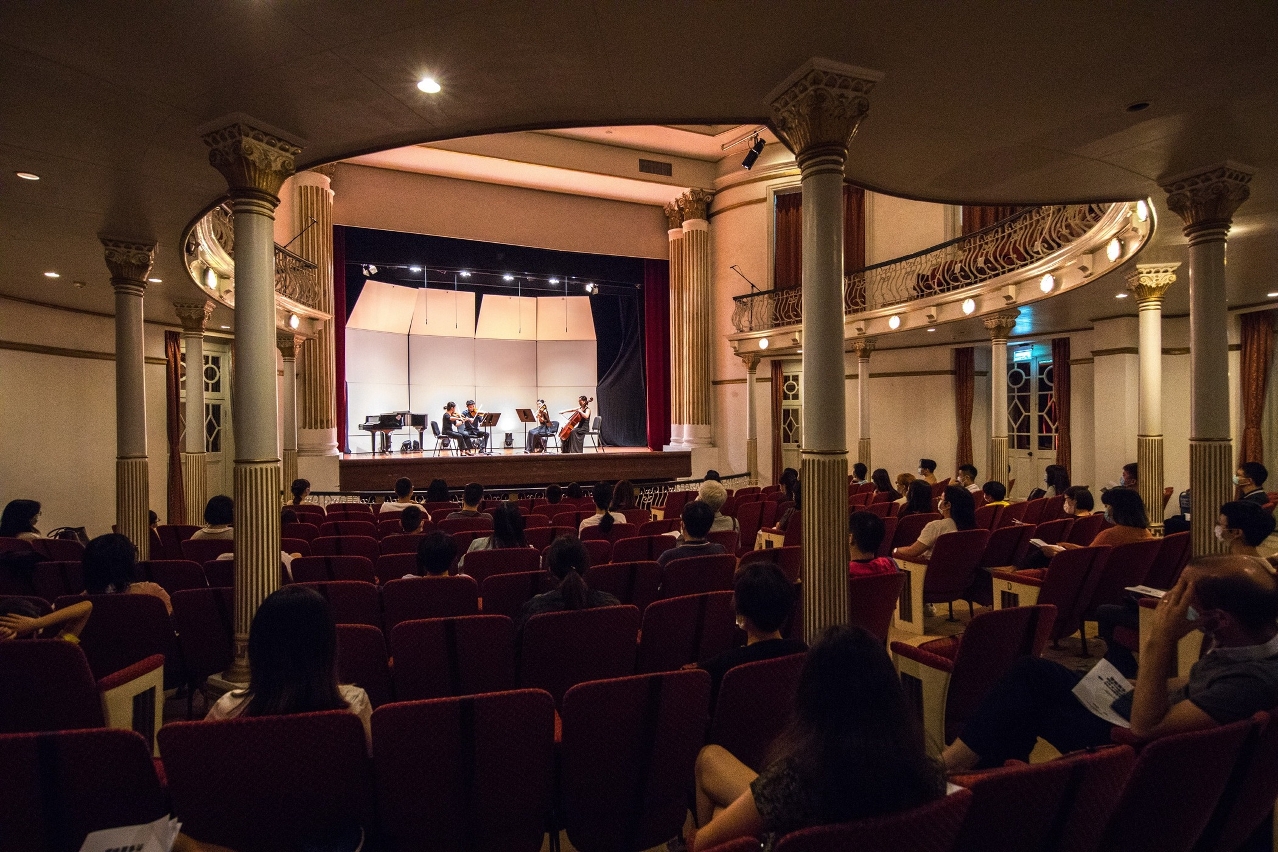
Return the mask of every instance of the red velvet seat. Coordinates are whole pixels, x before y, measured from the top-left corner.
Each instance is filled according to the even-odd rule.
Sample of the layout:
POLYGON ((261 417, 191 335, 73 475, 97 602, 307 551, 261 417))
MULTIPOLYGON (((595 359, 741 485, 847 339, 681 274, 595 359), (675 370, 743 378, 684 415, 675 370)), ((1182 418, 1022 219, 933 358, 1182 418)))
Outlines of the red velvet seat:
POLYGON ((626 518, 626 523, 638 529, 638 527, 652 519, 652 514, 649 509, 637 508, 627 508, 629 509, 620 510, 626 518))
POLYGON ((504 615, 484 615, 402 622, 390 632, 390 653, 395 662, 393 676, 396 696, 401 701, 458 696, 515 689, 515 633, 513 621, 504 615))
POLYGON ((583 852, 651 849, 682 832, 695 759, 702 744, 708 709, 710 678, 705 671, 691 670, 582 683, 571 688, 563 698, 559 810, 572 847, 583 852))
POLYGON ((547 571, 537 570, 526 572, 510 573, 493 575, 486 578, 480 588, 480 596, 482 603, 482 613, 486 615, 503 615, 514 620, 519 616, 525 603, 533 597, 556 588, 559 581, 547 571))
POLYGON ((1021 517, 1021 521, 1026 524, 1036 525, 1044 520, 1043 516, 1046 508, 1047 498, 1039 498, 1026 501, 1024 512, 1021 517))
POLYGON ((683 596, 654 601, 643 612, 636 672, 645 673, 677 670, 683 666, 709 659, 729 650, 738 643, 732 592, 723 591, 683 596))
POLYGON ((435 526, 442 532, 450 534, 460 532, 490 532, 493 528, 493 522, 491 516, 482 514, 474 517, 446 518, 436 521, 435 526))
POLYGON ((605 540, 611 544, 620 539, 633 537, 637 535, 637 527, 628 523, 621 523, 615 522, 608 531, 604 532, 599 525, 588 526, 580 530, 579 536, 583 541, 600 540, 605 540))
POLYGON ((1251 737, 1244 743, 1230 779, 1207 826, 1195 847, 1202 852, 1227 852, 1244 847, 1246 840, 1269 816, 1278 793, 1278 722, 1272 712, 1256 714, 1253 718, 1256 726, 1251 737))
POLYGON ((370 503, 350 501, 331 503, 325 507, 327 520, 342 520, 348 518, 373 522, 375 517, 374 506, 370 503))
POLYGON ((740 533, 739 552, 743 553, 754 546, 755 541, 758 531, 764 526, 763 519, 764 510, 769 504, 761 499, 739 504, 736 515, 740 533))
POLYGON ((861 510, 872 513, 881 518, 886 518, 894 514, 892 511, 894 496, 890 494, 883 494, 881 500, 877 499, 880 495, 872 495, 872 501, 861 510))
POLYGON ((1084 547, 1088 547, 1099 533, 1109 525, 1105 520, 1103 513, 1096 513, 1080 518, 1076 518, 1075 522, 1066 541, 1084 547))
POLYGON ((697 490, 683 490, 681 491, 669 491, 662 506, 664 520, 680 518, 683 507, 689 502, 697 498, 697 490))
POLYGON ((200 564, 187 560, 151 560, 138 563, 138 569, 142 577, 161 586, 171 595, 177 591, 204 587, 208 585, 205 573, 200 564))
POLYGON ((611 559, 616 562, 655 561, 660 554, 676 546, 677 542, 674 537, 666 535, 647 535, 622 538, 614 542, 612 548, 611 559))
POLYGON ((617 606, 543 613, 531 617, 523 626, 519 654, 519 686, 526 688, 539 688, 549 691, 559 705, 569 687, 587 681, 619 677, 634 673, 640 617, 637 607, 617 606))
POLYGON ((642 614, 651 603, 658 599, 661 579, 661 567, 654 561, 644 561, 612 562, 602 565, 592 565, 587 571, 585 577, 587 585, 592 589, 612 594, 623 604, 634 605, 642 614))
POLYGON ((169 676, 179 676, 181 658, 169 613, 160 598, 145 594, 103 594, 60 597, 53 602, 56 610, 88 599, 93 605, 92 614, 80 636, 80 645, 96 678, 101 679, 157 654, 165 657, 169 676))
POLYGON ((922 599, 924 603, 948 603, 950 610, 950 618, 953 619, 953 601, 957 599, 967 599, 971 611, 972 601, 966 594, 976 578, 977 567, 991 534, 982 528, 944 533, 936 539, 923 580, 922 599))
POLYGON ((802 548, 797 546, 790 547, 771 548, 748 552, 741 557, 738 565, 738 569, 757 562, 769 562, 777 565, 791 582, 796 582, 800 579, 802 564, 802 548))
POLYGON ((551 520, 548 515, 537 513, 528 513, 524 515, 525 529, 536 528, 544 528, 551 526, 551 520))
POLYGON ((203 564, 202 569, 209 587, 232 587, 234 583, 234 560, 213 560, 203 564))
POLYGON ((316 713, 168 724, 158 733, 175 816, 182 821, 184 833, 201 842, 217 844, 243 852, 270 852, 317 844, 359 826, 371 831, 375 826, 372 773, 363 726, 355 715, 343 709, 316 713))
POLYGON ((177 557, 202 564, 215 559, 219 556, 226 553, 234 553, 234 541, 227 539, 187 539, 180 543, 181 556, 177 557))
POLYGON ((1005 590, 1000 586, 1007 582, 1016 583, 1038 591, 1036 603, 1054 605, 1058 611, 1050 638, 1055 643, 1081 629, 1081 622, 1087 603, 1091 598, 1111 548, 1106 547, 1068 549, 1054 555, 1046 570, 1016 571, 996 570, 992 572, 995 588, 995 605, 1001 607, 1017 606, 1023 603, 1016 593, 1005 590))
MULTIPOLYGON (((188 687, 199 687, 209 676, 227 670, 233 659, 234 621, 234 596, 231 587, 183 589, 172 593, 172 622, 179 641, 188 687)), ((193 690, 188 692, 188 718, 192 707, 193 690)))
POLYGON ((479 586, 474 578, 464 575, 457 576, 423 577, 390 580, 381 589, 384 628, 389 633, 396 625, 404 621, 432 618, 441 618, 479 614, 478 601, 479 586))
POLYGON ((382 837, 390 849, 404 852, 423 849, 450 850, 486 849, 537 852, 542 846, 547 817, 553 803, 555 711, 552 699, 540 690, 523 690, 471 697, 404 702, 376 710, 373 721, 378 813, 382 837))
POLYGON ((740 536, 738 530, 725 530, 723 531, 713 531, 707 534, 707 540, 719 544, 724 547, 726 553, 735 555, 739 552, 740 536))
POLYGON ((328 601, 334 621, 339 624, 363 624, 381 628, 383 622, 378 587, 371 583, 359 581, 329 581, 325 582, 308 582, 300 584, 312 589, 320 594, 328 601))
POLYGON ((1186 531, 1165 536, 1158 555, 1146 576, 1146 584, 1152 587, 1167 590, 1171 589, 1177 581, 1182 570, 1190 555, 1190 533, 1186 531))
POLYGON ((30 542, 26 540, 9 537, 0 537, 0 553, 13 552, 33 551, 34 549, 30 542))
POLYGON ((379 538, 376 524, 371 520, 334 520, 330 518, 319 527, 319 536, 329 537, 334 536, 359 536, 375 539, 379 538))
MULTIPOLYGON (((876 556, 890 558, 893 548, 893 542, 895 538, 895 532, 900 520, 894 516, 890 516, 884 519, 884 536, 876 553, 876 556)), ((889 504, 894 506, 897 504, 889 504)))
POLYGON ((983 505, 976 509, 975 514, 975 521, 978 528, 989 530, 995 530, 998 526, 999 516, 1003 507, 1001 506, 995 506, 983 505))
POLYGON ((352 556, 363 557, 371 563, 380 553, 378 540, 370 536, 320 536, 311 541, 311 552, 313 557, 346 556, 352 556))
POLYGON ((1029 507, 1029 501, 1022 501, 1003 506, 997 522, 996 528, 1006 527, 1022 521, 1029 507))
POLYGON ((1065 495, 1062 493, 1046 499, 1042 513, 1037 523, 1043 523, 1065 518, 1064 507, 1065 495))
POLYGON ((50 602, 44 598, 36 596, 20 595, 0 595, 0 604, 10 601, 20 600, 37 609, 42 616, 52 611, 52 607, 50 602))
POLYGON ((660 593, 661 599, 715 591, 732 591, 737 559, 730 553, 690 557, 672 560, 663 566, 660 593))
POLYGON ((658 535, 670 532, 678 532, 681 526, 681 520, 678 518, 664 518, 666 519, 650 521, 643 524, 638 528, 637 533, 639 537, 654 535, 658 535))
POLYGON ((399 553, 379 555, 374 565, 374 573, 378 584, 384 584, 390 581, 403 578, 406 574, 417 574, 417 558, 415 553, 399 553))
POLYGON ((356 581, 370 583, 376 583, 376 575, 373 569, 373 557, 358 555, 317 555, 309 557, 300 557, 292 559, 291 570, 293 582, 300 583, 335 581, 356 581))
POLYGON ((1056 544, 1067 539, 1073 527, 1075 519, 1071 517, 1064 517, 1039 523, 1034 530, 1034 537, 1050 544, 1056 544))
POLYGON ((30 575, 31 590, 38 596, 43 597, 51 603, 59 597, 67 595, 77 595, 86 591, 81 561, 70 562, 58 561, 38 563, 30 575))
POLYGON ((487 577, 503 573, 519 573, 539 570, 541 566, 541 554, 535 549, 525 547, 473 551, 465 554, 465 561, 459 568, 466 574, 474 578, 475 582, 481 585, 487 577))
POLYGON ((82 560, 84 547, 79 541, 63 539, 40 538, 31 542, 34 550, 48 560, 78 562, 82 560))
POLYGON ((395 700, 392 684, 387 647, 382 631, 375 627, 364 624, 337 624, 336 628, 337 636, 337 662, 339 683, 356 685, 365 690, 374 709, 395 700))
POLYGON ((731 668, 724 674, 715 704, 707 741, 722 746, 756 772, 765 767, 767 750, 789 721, 801 670, 806 659, 806 654, 794 654, 788 656, 748 663, 731 668))
POLYGON ((1145 541, 1139 541, 1113 547, 1100 572, 1089 600, 1084 604, 1081 629, 1084 654, 1087 648, 1085 624, 1088 619, 1095 619, 1098 607, 1108 604, 1121 605, 1128 595, 1125 588, 1146 583, 1147 576, 1163 545, 1162 539, 1152 538, 1145 541))
POLYGON ((383 536, 379 544, 379 555, 396 554, 416 554, 418 547, 425 536, 422 532, 410 534, 397 533, 383 536))
POLYGON ((581 542, 589 555, 591 565, 599 565, 607 563, 611 560, 612 545, 609 541, 601 539, 592 539, 581 542))
POLYGON ((281 538, 281 552, 299 556, 310 556, 312 554, 309 542, 303 539, 281 538))
POLYGON ((908 546, 916 542, 924 526, 933 521, 942 519, 938 513, 919 513, 897 518, 897 524, 892 539, 891 549, 908 546))
POLYGON ((181 543, 192 538, 190 537, 202 527, 195 525, 165 524, 156 526, 155 531, 160 541, 162 549, 162 553, 151 553, 150 557, 158 559, 179 559, 186 558, 183 553, 181 543))
POLYGON ((281 537, 302 539, 309 542, 320 535, 320 526, 318 525, 306 522, 294 522, 281 524, 281 537))
POLYGON ((873 575, 848 577, 848 623, 862 627, 886 643, 893 615, 897 608, 899 598, 907 576, 902 572, 873 575))
POLYGON ((308 503, 294 504, 290 503, 287 507, 293 509, 301 521, 318 526, 327 516, 324 506, 316 503, 308 503))

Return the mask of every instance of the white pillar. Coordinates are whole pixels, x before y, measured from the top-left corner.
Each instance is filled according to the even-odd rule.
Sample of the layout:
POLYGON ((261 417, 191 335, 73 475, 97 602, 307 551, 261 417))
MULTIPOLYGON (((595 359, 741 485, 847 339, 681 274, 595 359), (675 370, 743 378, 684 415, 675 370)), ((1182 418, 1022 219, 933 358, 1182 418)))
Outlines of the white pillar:
POLYGON ((985 317, 984 323, 991 336, 991 431, 989 457, 990 479, 1006 485, 1009 481, 1007 379, 1007 345, 1009 337, 1020 311, 985 317))
POLYGON ((682 228, 683 213, 676 200, 664 206, 664 211, 668 220, 669 260, 669 292, 668 301, 670 324, 669 337, 670 361, 671 441, 669 449, 682 450, 688 448, 685 388, 686 384, 685 365, 681 348, 684 332, 684 260, 683 256, 684 232, 682 228))
POLYGON ((1164 458, 1161 403, 1162 393, 1162 302, 1165 292, 1176 279, 1175 271, 1181 263, 1165 264, 1137 264, 1136 269, 1128 275, 1128 286, 1137 298, 1139 314, 1139 399, 1137 449, 1138 485, 1151 525, 1157 533, 1163 527, 1164 458))
POLYGON ((281 384, 282 407, 281 412, 282 440, 282 464, 283 484, 287 489, 298 476, 297 380, 298 376, 297 363, 297 356, 302 347, 303 338, 288 331, 277 331, 276 344, 282 355, 283 373, 281 384))
POLYGON ((294 169, 294 159, 300 148, 274 134, 243 123, 235 123, 203 136, 210 149, 210 163, 224 175, 229 187, 234 218, 236 322, 234 345, 235 367, 232 390, 236 421, 234 480, 235 522, 235 661, 224 676, 231 681, 242 682, 248 679, 246 650, 249 626, 259 603, 279 585, 281 480, 280 461, 277 455, 278 420, 275 347, 276 343, 275 279, 273 220, 280 187, 294 169))
POLYGON ((761 357, 756 353, 746 353, 742 358, 747 371, 745 395, 746 407, 746 451, 747 471, 749 476, 748 483, 752 485, 759 485, 757 442, 756 383, 757 368, 761 357))
POLYGON ((138 549, 138 560, 149 559, 149 470, 147 452, 145 391, 145 350, 143 297, 156 249, 155 243, 138 243, 102 238, 102 243, 115 297, 116 430, 117 434, 116 491, 116 523, 118 531, 128 537, 138 549))
POLYGON ((682 243, 683 335, 674 353, 682 362, 684 413, 683 428, 684 442, 689 448, 706 447, 714 445, 711 419, 711 363, 713 344, 711 337, 712 277, 708 208, 713 196, 712 192, 693 188, 679 197, 677 204, 682 214, 682 243))
POLYGON ((852 342, 852 348, 857 356, 858 369, 857 376, 858 424, 858 461, 866 466, 868 470, 872 470, 871 457, 870 411, 868 391, 869 369, 870 357, 875 345, 874 339, 861 339, 852 342))
POLYGON ((844 365, 843 222, 843 169, 849 142, 869 108, 868 94, 883 75, 877 72, 812 58, 770 94, 772 125, 781 139, 794 153, 801 172, 803 257, 802 262, 803 368, 801 469, 803 540, 803 605, 805 636, 811 642, 828 626, 847 622, 847 472, 844 365))
POLYGON ((207 498, 207 483, 205 415, 203 366, 203 341, 207 322, 214 308, 214 302, 206 301, 193 303, 175 303, 175 311, 183 327, 182 338, 185 347, 186 373, 184 415, 185 429, 181 460, 186 524, 199 525, 203 523, 203 513, 207 498))
POLYGON ((1226 242, 1234 212, 1248 197, 1252 170, 1229 163, 1168 178, 1160 183, 1168 195, 1167 204, 1184 222, 1183 232, 1189 242, 1190 329, 1191 368, 1190 401, 1190 457, 1191 535, 1194 556, 1223 552, 1223 545, 1214 538, 1213 529, 1220 505, 1233 497, 1232 475, 1234 470, 1230 424, 1225 260, 1226 242))

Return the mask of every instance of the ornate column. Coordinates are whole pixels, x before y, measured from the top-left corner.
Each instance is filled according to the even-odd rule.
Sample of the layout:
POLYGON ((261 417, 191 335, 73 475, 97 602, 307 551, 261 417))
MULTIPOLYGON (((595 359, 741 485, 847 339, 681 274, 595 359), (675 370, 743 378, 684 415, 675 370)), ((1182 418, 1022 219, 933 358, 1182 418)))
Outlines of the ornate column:
POLYGON ((746 404, 746 425, 747 429, 746 450, 747 471, 749 475, 748 483, 753 486, 759 484, 757 446, 757 429, 756 400, 755 396, 757 368, 761 359, 758 353, 751 352, 741 356, 747 371, 745 396, 746 404))
POLYGON ((684 406, 684 443, 688 448, 713 446, 713 436, 711 421, 711 362, 713 347, 711 336, 712 282, 708 207, 713 197, 713 192, 693 188, 679 197, 677 204, 682 214, 682 242, 683 334, 674 353, 682 362, 684 406))
POLYGON ((282 429, 282 462, 283 486, 288 487, 298 476, 297 378, 298 380, 297 355, 302 348, 303 337, 284 331, 277 331, 276 344, 282 355, 283 364, 281 425, 282 429))
POLYGON ((115 296, 116 426, 117 436, 116 489, 116 523, 118 531, 128 537, 137 548, 139 561, 149 559, 149 469, 147 453, 143 297, 156 249, 155 243, 138 243, 101 238, 115 296))
POLYGON ((871 462, 870 414, 868 394, 869 360, 875 344, 874 339, 859 339, 852 342, 851 347, 857 356, 858 368, 857 377, 858 421, 859 438, 858 443, 858 462, 866 465, 868 469, 872 469, 871 462))
POLYGON ((769 95, 773 128, 795 155, 801 172, 803 240, 802 275, 803 375, 801 471, 802 492, 804 616, 805 636, 810 643, 828 626, 847 622, 847 450, 846 446, 843 285, 843 169, 849 142, 869 108, 868 95, 882 74, 821 59, 810 59, 769 95))
MULTIPOLYGON (((336 489, 336 461, 339 451, 335 407, 335 319, 315 324, 314 336, 298 357, 298 410, 297 455, 304 458, 302 465, 317 490, 336 489)), ((298 229, 306 229, 292 246, 299 255, 315 264, 320 301, 316 308, 329 314, 333 313, 334 288, 332 207, 334 194, 330 185, 336 166, 326 165, 297 174, 293 180, 295 213, 294 220, 298 229)))
POLYGON ((174 304, 175 311, 182 326, 182 338, 185 350, 186 372, 184 415, 185 430, 181 461, 186 511, 185 524, 202 525, 204 508, 208 498, 207 489, 205 414, 203 367, 203 340, 207 322, 214 308, 213 301, 174 304))
POLYGON ((1164 461, 1161 404, 1162 382, 1162 365, 1161 304, 1165 292, 1177 279, 1175 270, 1180 266, 1179 262, 1167 264, 1137 264, 1136 269, 1127 276, 1128 287, 1136 296, 1139 313, 1139 401, 1137 447, 1138 480, 1139 490, 1152 526, 1157 533, 1163 529, 1163 514, 1164 461))
POLYGON ((1233 471, 1228 374, 1228 354, 1225 276, 1225 249, 1233 212, 1248 198, 1251 170, 1229 163, 1176 176, 1162 182, 1169 209, 1181 217, 1189 247, 1190 331, 1191 366, 1190 399, 1190 453, 1191 537, 1194 557, 1224 551, 1223 545, 1214 538, 1213 529, 1220 505, 1233 497, 1232 475, 1233 471))
POLYGON ((991 432, 989 454, 989 478, 1007 485, 1009 480, 1007 375, 1007 345, 1010 333, 1019 314, 1019 310, 986 317, 984 323, 991 336, 991 432))
POLYGON ((294 158, 301 148, 271 133, 243 123, 235 123, 203 136, 210 149, 209 161, 227 179, 234 217, 236 321, 234 345, 235 368, 232 391, 236 414, 236 459, 234 465, 235 537, 235 604, 234 627, 235 660, 224 675, 230 682, 248 681, 247 648, 248 628, 259 603, 279 585, 281 481, 277 446, 276 331, 273 220, 280 187, 294 169, 294 158))
POLYGON ((671 351, 670 368, 671 420, 671 449, 686 449, 686 439, 685 426, 687 422, 685 390, 686 384, 685 363, 681 349, 681 342, 684 337, 684 265, 683 258, 684 232, 682 228, 683 214, 676 200, 666 205, 663 209, 668 220, 669 258, 669 305, 670 325, 669 344, 671 351))

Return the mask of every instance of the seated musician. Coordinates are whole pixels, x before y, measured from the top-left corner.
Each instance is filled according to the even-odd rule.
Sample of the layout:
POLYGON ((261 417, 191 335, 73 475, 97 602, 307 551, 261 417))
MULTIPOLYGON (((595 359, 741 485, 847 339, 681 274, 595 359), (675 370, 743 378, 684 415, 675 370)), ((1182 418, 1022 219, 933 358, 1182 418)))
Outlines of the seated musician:
POLYGON ((589 430, 591 413, 589 405, 590 399, 583 395, 578 397, 578 406, 574 409, 565 410, 559 413, 569 415, 570 419, 577 414, 577 422, 565 440, 561 434, 562 452, 567 453, 584 453, 584 434, 589 430))
POLYGON ((466 410, 463 430, 481 452, 486 451, 490 435, 480 427, 480 422, 486 414, 478 409, 474 399, 466 401, 466 410))
POLYGON ((546 449, 547 438, 557 433, 560 422, 551 420, 544 400, 538 398, 536 408, 537 426, 530 430, 527 435, 526 446, 526 453, 543 453, 546 449))
POLYGON ((465 419, 457 410, 455 402, 450 401, 445 405, 441 425, 442 434, 455 441, 458 447, 463 453, 468 455, 473 452, 471 441, 462 429, 465 419))

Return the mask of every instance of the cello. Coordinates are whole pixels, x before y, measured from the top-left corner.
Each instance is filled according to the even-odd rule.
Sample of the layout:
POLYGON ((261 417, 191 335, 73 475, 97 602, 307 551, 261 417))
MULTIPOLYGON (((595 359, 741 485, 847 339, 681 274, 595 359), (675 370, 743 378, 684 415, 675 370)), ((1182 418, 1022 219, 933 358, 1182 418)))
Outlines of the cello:
MULTIPOLYGON (((583 418, 579 408, 573 411, 572 415, 567 421, 565 426, 560 430, 559 439, 562 442, 567 441, 573 430, 581 423, 583 418)), ((593 397, 589 397, 584 405, 589 406, 593 401, 593 397)))

